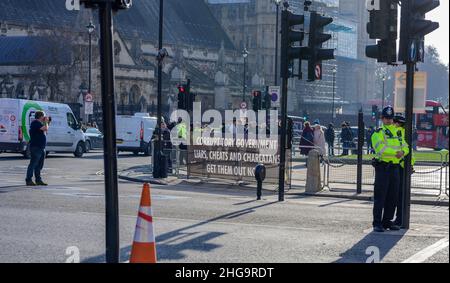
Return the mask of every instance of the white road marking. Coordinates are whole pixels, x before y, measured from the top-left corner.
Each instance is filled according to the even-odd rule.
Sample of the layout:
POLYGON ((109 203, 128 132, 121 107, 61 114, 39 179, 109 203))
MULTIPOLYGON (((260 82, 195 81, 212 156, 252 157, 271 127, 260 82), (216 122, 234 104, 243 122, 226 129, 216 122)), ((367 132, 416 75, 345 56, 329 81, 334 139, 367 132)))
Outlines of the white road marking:
POLYGON ((443 249, 449 246, 449 239, 447 238, 443 238, 434 244, 424 249, 402 262, 403 263, 422 263, 443 249))

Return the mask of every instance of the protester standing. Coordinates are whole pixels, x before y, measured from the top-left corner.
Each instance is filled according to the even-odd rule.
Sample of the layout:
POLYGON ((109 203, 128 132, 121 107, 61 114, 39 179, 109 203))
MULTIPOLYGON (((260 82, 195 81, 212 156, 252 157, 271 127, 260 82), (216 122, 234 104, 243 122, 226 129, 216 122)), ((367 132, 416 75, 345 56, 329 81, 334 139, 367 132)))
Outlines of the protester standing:
POLYGON ((311 127, 309 122, 305 122, 304 124, 304 128, 301 136, 300 145, 300 151, 301 155, 303 155, 308 156, 309 152, 314 146, 314 132, 312 128, 311 127))
POLYGON ((330 156, 334 156, 334 151, 335 133, 334 126, 331 122, 325 132, 325 136, 326 142, 328 145, 328 155, 330 156))
POLYGON ((327 155, 326 154, 326 145, 325 134, 320 124, 315 124, 314 126, 314 130, 313 135, 314 133, 313 142, 316 150, 317 149, 319 151, 321 156, 327 155))

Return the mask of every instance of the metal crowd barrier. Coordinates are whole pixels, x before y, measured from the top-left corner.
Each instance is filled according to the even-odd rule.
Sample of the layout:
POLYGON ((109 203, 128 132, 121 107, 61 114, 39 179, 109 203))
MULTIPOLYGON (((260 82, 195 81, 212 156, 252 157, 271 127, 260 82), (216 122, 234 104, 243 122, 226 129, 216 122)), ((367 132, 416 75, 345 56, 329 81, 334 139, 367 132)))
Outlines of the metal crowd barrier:
MULTIPOLYGON (((448 197, 449 180, 448 157, 448 152, 428 151, 415 152, 416 156, 419 155, 412 178, 412 184, 413 194, 418 195, 428 195, 439 196, 445 193, 448 197), (432 157, 430 161, 420 159, 420 152, 432 157)), ((357 173, 357 161, 356 157, 352 158, 343 156, 324 156, 325 174, 322 176, 324 187, 332 191, 339 191, 356 190, 357 180, 356 171, 357 173), (348 185, 352 185, 350 188, 348 185)), ((363 160, 362 184, 365 190, 373 191, 373 185, 375 177, 375 170, 371 164, 371 160, 363 160)), ((294 178, 293 182, 297 181, 294 178)))

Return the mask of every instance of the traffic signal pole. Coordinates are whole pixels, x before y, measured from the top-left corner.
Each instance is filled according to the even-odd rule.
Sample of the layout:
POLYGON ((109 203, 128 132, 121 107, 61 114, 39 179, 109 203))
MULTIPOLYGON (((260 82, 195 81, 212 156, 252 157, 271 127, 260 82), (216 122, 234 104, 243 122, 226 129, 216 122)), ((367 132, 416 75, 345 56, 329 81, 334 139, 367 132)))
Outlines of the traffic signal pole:
POLYGON ((102 99, 103 116, 104 126, 104 164, 105 186, 105 205, 106 227, 106 263, 118 263, 120 254, 119 231, 119 216, 118 193, 117 164, 116 133, 115 116, 116 118, 115 105, 114 72, 113 49, 113 33, 112 2, 103 2, 99 7, 100 33, 100 47, 102 99))
POLYGON ((406 120, 405 128, 406 142, 408 143, 409 149, 410 154, 407 155, 404 160, 403 192, 403 200, 401 200, 403 203, 403 215, 402 224, 403 228, 408 229, 410 228, 410 217, 411 195, 411 187, 412 165, 412 159, 413 149, 412 145, 413 135, 413 118, 414 96, 414 80, 415 70, 416 64, 413 62, 409 62, 405 65, 407 66, 406 97, 405 95, 406 103, 406 114, 405 112, 406 120))
MULTIPOLYGON (((161 128, 162 116, 162 69, 163 67, 162 60, 159 60, 158 65, 158 71, 157 94, 157 127, 159 127, 158 137, 157 148, 158 153, 162 153, 162 132, 161 128)), ((158 43, 159 47, 158 49, 160 52, 163 48, 163 26, 164 4, 164 0, 159 0, 160 7, 159 8, 159 36, 158 43)))
POLYGON ((285 195, 285 183, 286 161, 286 143, 287 113, 287 106, 288 98, 287 100, 288 90, 288 76, 282 76, 281 99, 281 122, 280 141, 279 148, 280 146, 280 153, 279 176, 279 200, 280 202, 284 201, 285 195))

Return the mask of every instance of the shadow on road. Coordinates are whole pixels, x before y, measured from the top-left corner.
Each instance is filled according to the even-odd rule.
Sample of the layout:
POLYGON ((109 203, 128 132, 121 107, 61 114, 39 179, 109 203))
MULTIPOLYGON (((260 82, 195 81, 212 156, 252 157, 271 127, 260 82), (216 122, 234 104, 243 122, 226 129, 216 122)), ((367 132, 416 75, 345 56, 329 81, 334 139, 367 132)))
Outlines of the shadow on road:
MULTIPOLYGON (((221 220, 231 219, 239 217, 243 215, 251 213, 260 208, 272 205, 279 202, 270 202, 267 203, 247 208, 222 215, 191 225, 165 233, 156 237, 157 249, 157 256, 158 260, 180 260, 185 258, 186 256, 183 251, 191 250, 205 252, 209 252, 220 247, 220 245, 207 242, 211 240, 226 234, 226 233, 217 231, 203 232, 189 232, 188 230, 195 228, 221 220), (190 238, 182 242, 178 242, 186 238, 190 238)), ((120 261, 124 262, 129 260, 131 251, 131 245, 120 249, 120 261)), ((105 262, 105 254, 85 259, 83 262, 88 263, 98 263, 105 262)))
POLYGON ((372 263, 381 262, 386 256, 397 244, 400 240, 404 237, 405 231, 392 232, 388 231, 390 232, 380 233, 372 232, 368 234, 352 247, 340 255, 341 258, 334 262, 337 263, 365 263, 367 262, 372 263))

